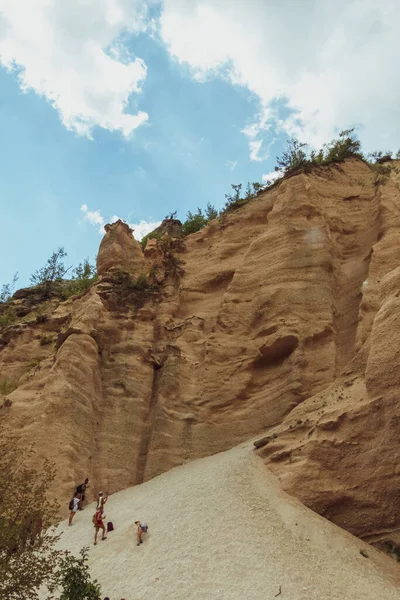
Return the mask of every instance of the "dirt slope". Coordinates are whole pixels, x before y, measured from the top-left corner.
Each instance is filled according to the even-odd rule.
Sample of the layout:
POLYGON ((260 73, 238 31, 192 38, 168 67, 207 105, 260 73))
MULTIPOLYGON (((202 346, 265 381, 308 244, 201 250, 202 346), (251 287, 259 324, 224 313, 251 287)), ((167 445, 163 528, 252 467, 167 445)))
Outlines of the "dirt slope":
MULTIPOLYGON (((275 478, 265 471, 262 461, 254 455, 249 444, 215 456, 198 460, 177 468, 146 483, 112 495, 107 505, 107 518, 112 519, 116 527, 107 540, 90 549, 91 569, 102 585, 102 593, 114 600, 166 599, 183 600, 235 600, 242 598, 253 600, 273 599, 280 589, 282 600, 344 600, 398 600, 399 594, 400 574, 391 560, 317 515, 280 491, 275 478), (142 546, 137 547, 134 536, 134 521, 140 518, 148 522, 150 531, 142 546), (368 553, 369 559, 360 555, 360 549, 368 553)), ((62 547, 78 552, 82 545, 92 544, 93 528, 89 522, 94 508, 87 506, 70 529, 62 522, 62 547)))

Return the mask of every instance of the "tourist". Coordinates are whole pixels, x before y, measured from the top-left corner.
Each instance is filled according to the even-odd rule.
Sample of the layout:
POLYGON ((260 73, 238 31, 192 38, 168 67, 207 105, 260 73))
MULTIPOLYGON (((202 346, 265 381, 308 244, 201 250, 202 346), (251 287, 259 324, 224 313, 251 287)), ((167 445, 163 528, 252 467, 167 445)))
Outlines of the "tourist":
POLYGON ((98 491, 97 503, 96 508, 104 508, 104 506, 108 499, 108 495, 103 495, 103 493, 101 490, 99 493, 98 491))
POLYGON ((100 539, 104 540, 107 539, 105 533, 106 533, 105 526, 103 520, 106 516, 103 511, 103 508, 100 506, 96 511, 96 512, 93 518, 94 520, 95 531, 94 544, 95 546, 97 543, 97 536, 100 529, 102 530, 102 538, 100 539))
POLYGON ((89 487, 89 478, 86 478, 84 482, 84 483, 78 485, 76 489, 76 491, 79 495, 80 499, 79 504, 79 510, 83 510, 83 503, 85 499, 85 496, 86 488, 89 487))
POLYGON ((69 505, 70 511, 70 513, 68 525, 70 526, 72 525, 72 521, 75 515, 79 508, 79 504, 80 498, 79 500, 79 495, 76 491, 74 495, 74 496, 71 500, 69 505))
POLYGON ((142 543, 143 543, 142 537, 143 533, 147 533, 148 529, 148 527, 146 523, 138 521, 135 521, 135 525, 137 525, 137 531, 136 535, 137 539, 137 546, 138 546, 142 543))

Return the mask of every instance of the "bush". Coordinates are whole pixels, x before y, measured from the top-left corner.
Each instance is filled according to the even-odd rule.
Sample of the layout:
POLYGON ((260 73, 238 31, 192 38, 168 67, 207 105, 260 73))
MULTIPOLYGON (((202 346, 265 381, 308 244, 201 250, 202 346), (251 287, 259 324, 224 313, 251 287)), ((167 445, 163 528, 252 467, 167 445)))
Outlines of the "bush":
POLYGON ((347 158, 356 157, 362 159, 361 144, 359 140, 354 136, 354 129, 345 130, 340 133, 337 139, 332 140, 329 144, 325 144, 318 152, 313 150, 308 156, 306 149, 307 144, 299 142, 297 139, 293 138, 287 142, 287 148, 283 153, 281 157, 277 157, 277 164, 275 171, 281 172, 283 176, 298 172, 309 173, 314 166, 327 165, 342 162, 347 158))
POLYGON ((245 196, 243 197, 241 196, 242 184, 230 184, 234 192, 233 194, 225 194, 226 202, 224 209, 221 213, 221 215, 238 209, 254 198, 263 190, 265 186, 257 182, 252 183, 248 182, 246 189, 245 196))
POLYGON ((218 217, 218 212, 214 206, 209 203, 208 202, 204 214, 202 209, 198 208, 196 213, 188 212, 186 221, 182 224, 182 232, 184 236, 192 234, 197 232, 204 228, 210 221, 218 217))
POLYGON ((50 298, 56 287, 62 280, 71 267, 66 268, 64 265, 63 260, 67 255, 63 248, 61 246, 47 261, 45 265, 40 269, 36 271, 31 275, 30 280, 33 286, 37 286, 41 294, 44 299, 50 298))
POLYGON ((57 588, 61 588, 61 592, 59 598, 61 600, 101 600, 101 589, 97 580, 92 581, 91 578, 88 563, 88 547, 80 549, 80 558, 74 557, 70 553, 66 553, 56 574, 57 582, 50 588, 53 593, 57 588))
POLYGON ((381 164, 387 162, 392 161, 392 152, 390 151, 383 152, 381 151, 375 151, 368 154, 368 158, 374 162, 374 164, 381 164))
POLYGON ((218 210, 209 202, 208 201, 205 212, 205 216, 207 221, 207 223, 214 219, 218 217, 218 210))
POLYGON ((14 276, 12 282, 7 284, 3 284, 1 288, 0 295, 0 303, 4 303, 8 302, 11 298, 15 289, 16 283, 19 278, 18 276, 18 272, 14 274, 14 276))
POLYGON ((47 345, 51 343, 52 343, 52 336, 48 336, 44 335, 40 337, 40 341, 39 342, 41 346, 47 345))
POLYGON ((63 300, 67 300, 69 297, 80 294, 87 290, 97 279, 96 267, 90 264, 87 258, 72 271, 72 280, 63 283, 61 287, 60 295, 63 300))
POLYGON ((147 278, 145 274, 140 274, 135 280, 128 272, 122 271, 117 271, 115 274, 115 284, 119 287, 121 292, 143 291, 148 289, 152 287, 147 278))
POLYGON ((208 222, 206 218, 203 214, 202 209, 198 208, 196 213, 188 212, 186 221, 182 225, 182 232, 185 236, 199 231, 206 226, 207 222, 208 222))
POLYGON ((277 157, 277 166, 275 167, 275 171, 281 171, 285 174, 288 174, 294 171, 301 170, 308 170, 310 166, 310 161, 305 150, 308 144, 299 142, 297 139, 293 138, 287 141, 287 147, 280 157, 277 157))
POLYGON ((354 135, 354 127, 353 129, 345 130, 340 133, 338 139, 335 139, 325 146, 324 156, 322 164, 330 164, 343 161, 347 158, 355 157, 362 158, 361 149, 361 143, 354 135))

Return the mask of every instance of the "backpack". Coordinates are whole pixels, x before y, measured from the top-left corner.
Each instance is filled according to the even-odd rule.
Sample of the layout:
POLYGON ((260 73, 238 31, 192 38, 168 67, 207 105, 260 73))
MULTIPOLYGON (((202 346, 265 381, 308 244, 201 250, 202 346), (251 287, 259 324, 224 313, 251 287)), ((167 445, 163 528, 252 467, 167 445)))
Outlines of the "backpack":
POLYGON ((146 523, 142 523, 141 522, 140 527, 143 532, 147 532, 148 530, 148 525, 146 523))
POLYGON ((111 522, 107 522, 107 532, 113 531, 114 529, 113 523, 111 522))
POLYGON ((97 523, 97 519, 96 517, 97 513, 98 512, 94 513, 92 518, 92 522, 95 526, 97 523))
POLYGON ((69 503, 68 507, 70 511, 72 511, 74 507, 74 499, 72 498, 69 502, 69 503))

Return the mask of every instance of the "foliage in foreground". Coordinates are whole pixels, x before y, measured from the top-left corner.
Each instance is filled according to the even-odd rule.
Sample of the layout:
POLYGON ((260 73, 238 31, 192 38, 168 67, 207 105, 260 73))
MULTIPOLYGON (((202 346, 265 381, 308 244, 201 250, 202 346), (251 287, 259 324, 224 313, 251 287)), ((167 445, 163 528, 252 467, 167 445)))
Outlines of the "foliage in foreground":
POLYGON ((30 465, 35 453, 31 447, 24 446, 16 436, 8 432, 0 424, 0 600, 38 600, 40 586, 46 586, 53 594, 57 589, 60 593, 60 600, 100 600, 100 587, 97 581, 91 581, 87 560, 87 549, 81 549, 81 558, 75 558, 68 552, 63 552, 55 548, 59 538, 52 524, 57 520, 59 505, 48 497, 55 475, 54 466, 44 460, 38 471, 34 470, 30 465))
POLYGON ((42 584, 53 580, 55 569, 59 563, 61 553, 54 548, 58 538, 51 526, 57 517, 58 504, 48 498, 48 491, 54 479, 54 468, 45 460, 39 472, 34 470, 26 463, 33 458, 33 450, 22 446, 14 435, 7 433, 0 426, 0 600, 36 600, 38 596, 38 589, 42 584))
POLYGON ((101 600, 100 594, 101 590, 100 586, 97 580, 92 581, 91 578, 88 564, 88 548, 86 547, 81 549, 80 554, 80 559, 66 552, 56 573, 55 581, 50 590, 53 593, 57 588, 62 590, 58 600, 101 600))

